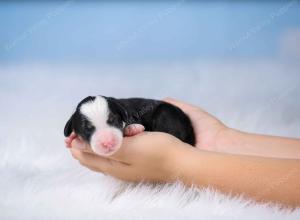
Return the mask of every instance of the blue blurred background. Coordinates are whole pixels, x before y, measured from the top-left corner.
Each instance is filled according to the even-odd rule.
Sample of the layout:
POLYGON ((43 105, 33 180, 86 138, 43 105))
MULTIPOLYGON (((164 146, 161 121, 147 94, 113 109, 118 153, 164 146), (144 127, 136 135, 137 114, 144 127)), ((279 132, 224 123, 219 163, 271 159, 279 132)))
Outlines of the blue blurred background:
MULTIPOLYGON (((199 105, 225 122, 227 125, 249 131, 300 137, 300 5, 298 0, 280 1, 191 1, 184 0, 164 1, 93 1, 67 0, 65 1, 0 1, 0 121, 6 124, 5 128, 0 126, 0 132, 8 138, 14 136, 17 129, 27 138, 32 137, 31 131, 46 127, 48 132, 54 137, 51 146, 60 146, 64 123, 80 100, 86 96, 99 94, 118 97, 146 97, 159 99, 169 96, 199 105)), ((40 131, 39 135, 41 139, 46 138, 44 132, 40 131)))
POLYGON ((109 188, 97 185, 103 180, 87 178, 87 170, 78 171, 80 167, 64 146, 63 128, 80 100, 89 95, 102 95, 118 97, 142 97, 160 99, 167 97, 173 97, 201 107, 218 118, 228 126, 244 131, 300 138, 300 0, 272 1, 229 0, 225 1, 191 1, 185 0, 163 1, 95 1, 73 0, 60 1, 32 0, 0 1, 0 196, 0 219, 19 219, 22 212, 22 219, 42 219, 37 217, 45 213, 50 218, 55 219, 59 216, 68 215, 68 210, 74 215, 74 208, 62 211, 65 204, 78 205, 83 215, 96 216, 92 210, 93 204, 100 204, 96 213, 101 212, 106 206, 95 200, 95 195, 104 195, 106 201, 112 194, 112 185, 104 181, 109 188), (92 194, 93 201, 82 200, 92 194), (93 182, 99 191, 93 189, 93 182))
POLYGON ((181 61, 200 59, 257 59, 268 58, 273 59, 283 54, 298 58, 299 52, 294 50, 295 45, 299 51, 300 14, 300 5, 297 0, 285 1, 189 1, 185 0, 169 1, 92 1, 69 0, 65 1, 0 1, 0 59, 0 63, 35 62, 76 62, 111 63, 181 61), (291 42, 295 33, 297 42, 291 42))
MULTIPOLYGON (((22 219, 56 219, 60 216, 72 216, 77 207, 79 217, 88 214, 93 217, 97 215, 105 216, 106 209, 112 219, 111 203, 106 206, 104 201, 120 192, 112 193, 114 186, 100 177, 93 177, 72 158, 64 146, 63 128, 80 100, 89 95, 102 95, 118 97, 143 97, 159 99, 166 97, 173 97, 201 107, 229 126, 243 131, 300 138, 300 0, 272 1, 229 0, 225 1, 191 1, 185 0, 163 1, 87 1, 80 0, 52 1, 23 0, 15 1, 0 1, 0 196, 0 219, 20 219, 20 212, 22 219), (61 211, 66 204, 71 204, 71 208, 61 211), (102 188, 101 182, 108 186, 102 188), (99 196, 105 200, 95 199, 99 196)), ((133 212, 135 216, 140 216, 139 212, 133 212)), ((120 209, 114 212, 120 214, 120 209)), ((60 219, 71 219, 66 217, 60 219)))

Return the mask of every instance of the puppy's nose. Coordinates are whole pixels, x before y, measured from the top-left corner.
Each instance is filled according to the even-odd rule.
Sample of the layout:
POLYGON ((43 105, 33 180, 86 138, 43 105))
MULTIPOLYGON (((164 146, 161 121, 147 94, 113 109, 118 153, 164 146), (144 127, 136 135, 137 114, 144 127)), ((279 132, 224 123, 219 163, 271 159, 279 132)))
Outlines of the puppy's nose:
POLYGON ((104 149, 109 152, 110 151, 114 150, 115 146, 117 143, 116 137, 115 136, 111 131, 103 130, 104 131, 99 131, 97 134, 98 139, 97 142, 98 147, 102 147, 104 149))
POLYGON ((113 148, 115 146, 116 142, 114 136, 108 136, 110 137, 106 137, 104 140, 100 141, 101 145, 106 149, 109 150, 113 148))

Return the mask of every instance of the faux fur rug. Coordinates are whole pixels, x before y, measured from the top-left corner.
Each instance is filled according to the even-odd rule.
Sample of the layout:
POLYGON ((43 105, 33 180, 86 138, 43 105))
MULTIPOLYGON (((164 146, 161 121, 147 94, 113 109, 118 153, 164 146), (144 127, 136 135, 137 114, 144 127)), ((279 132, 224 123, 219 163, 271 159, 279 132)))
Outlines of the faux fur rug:
MULTIPOLYGON (((63 142, 63 126, 79 100, 88 95, 100 94, 121 97, 131 97, 135 96, 157 98, 172 96, 201 106, 219 118, 230 126, 247 131, 287 136, 300 137, 300 87, 299 65, 279 62, 262 62, 248 63, 218 62, 210 63, 193 62, 180 64, 130 65, 110 66, 46 65, 36 64, 0 66, 0 122, 0 220, 23 219, 178 219, 300 219, 300 209, 292 210, 281 209, 273 204, 257 204, 241 197, 233 198, 208 189, 186 188, 179 183, 163 185, 131 184, 124 183, 99 173, 94 173, 80 166, 70 155, 63 142)), ((278 183, 270 183, 270 189, 276 190, 278 183)))

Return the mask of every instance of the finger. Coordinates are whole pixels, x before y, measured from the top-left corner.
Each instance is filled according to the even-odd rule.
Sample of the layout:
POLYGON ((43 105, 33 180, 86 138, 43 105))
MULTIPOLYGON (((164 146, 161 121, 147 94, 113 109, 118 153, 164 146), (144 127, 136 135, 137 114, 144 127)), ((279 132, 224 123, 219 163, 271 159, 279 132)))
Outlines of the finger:
POLYGON ((79 138, 76 138, 72 141, 71 146, 72 148, 85 152, 94 154, 94 153, 91 148, 86 142, 79 138))
POLYGON ((145 128, 143 125, 139 124, 131 124, 127 126, 126 126, 124 130, 125 137, 126 136, 133 136, 142 132, 146 129, 145 128))
POLYGON ((71 144, 72 142, 77 136, 75 132, 72 132, 69 137, 65 138, 65 143, 67 148, 71 148, 71 144))
POLYGON ((84 152, 97 155, 88 144, 87 147, 87 148, 80 150, 83 152, 84 152))
POLYGON ((73 139, 76 138, 77 134, 73 131, 70 135, 69 138, 73 139))
POLYGON ((97 155, 84 152, 81 151, 76 149, 70 149, 71 152, 73 157, 79 161, 82 165, 97 171, 110 174, 116 176, 116 175, 120 175, 120 172, 124 172, 126 168, 127 165, 121 163, 117 161, 111 160, 112 159, 102 157, 97 155))
POLYGON ((71 144, 71 147, 79 150, 84 150, 88 149, 88 144, 86 142, 79 138, 75 138, 75 140, 74 138, 71 144))
POLYGON ((189 111, 191 109, 195 109, 199 108, 195 106, 184 102, 182 101, 177 100, 173 98, 168 98, 170 97, 163 99, 163 101, 167 102, 174 105, 178 107, 184 111, 189 111))
POLYGON ((71 140, 69 138, 65 138, 65 145, 67 148, 71 148, 71 140))
POLYGON ((194 105, 189 104, 172 98, 166 98, 163 100, 178 107, 182 110, 189 116, 193 123, 198 119, 204 117, 211 116, 210 114, 201 108, 194 105))

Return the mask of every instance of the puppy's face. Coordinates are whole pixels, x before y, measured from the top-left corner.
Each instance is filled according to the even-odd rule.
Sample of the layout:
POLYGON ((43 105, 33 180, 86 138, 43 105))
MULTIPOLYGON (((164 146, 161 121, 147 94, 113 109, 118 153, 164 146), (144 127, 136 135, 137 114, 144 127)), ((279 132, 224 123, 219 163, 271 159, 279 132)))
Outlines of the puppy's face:
POLYGON ((75 112, 68 121, 65 126, 64 133, 66 137, 70 135, 73 131, 89 144, 94 152, 100 155, 110 155, 119 149, 122 143, 123 135, 123 130, 125 126, 126 111, 113 98, 109 98, 101 96, 89 96, 81 101, 78 105, 75 112))

